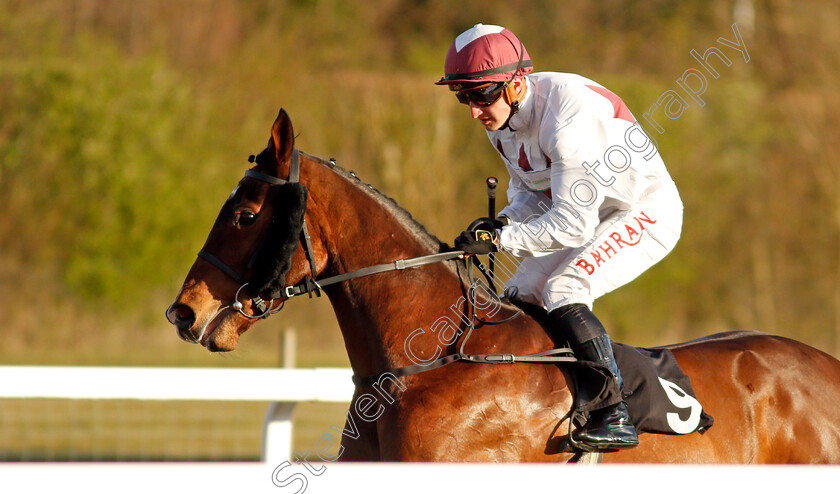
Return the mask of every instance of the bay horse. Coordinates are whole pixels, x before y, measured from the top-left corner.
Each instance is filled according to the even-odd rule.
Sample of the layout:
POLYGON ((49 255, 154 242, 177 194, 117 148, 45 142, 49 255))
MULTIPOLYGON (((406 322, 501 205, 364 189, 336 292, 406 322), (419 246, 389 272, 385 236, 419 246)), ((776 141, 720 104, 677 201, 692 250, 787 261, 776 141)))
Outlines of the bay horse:
MULTIPOLYGON (((224 205, 167 316, 182 338, 214 352, 234 351, 242 334, 263 318, 280 311, 291 295, 324 291, 334 309, 355 376, 389 376, 386 380, 362 379, 357 384, 339 450, 341 460, 541 462, 568 462, 575 454, 561 446, 567 438, 573 397, 570 372, 562 365, 491 365, 460 362, 396 378, 383 372, 433 361, 462 351, 471 354, 532 354, 554 348, 554 343, 536 320, 525 315, 501 324, 478 324, 465 341, 469 320, 452 315, 466 310, 465 298, 471 289, 462 260, 453 259, 396 269, 401 260, 446 254, 447 248, 393 201, 333 163, 296 151, 291 118, 281 109, 265 147, 224 205), (360 273, 373 266, 387 267, 360 273)), ((772 463, 840 463, 840 362, 827 354, 791 339, 754 332, 724 333, 668 347, 691 380, 696 396, 716 422, 705 434, 672 435, 642 434, 639 447, 604 454, 603 462, 772 463)), ((483 316, 492 323, 507 320, 518 308, 503 301, 483 316)), ((480 293, 472 299, 479 306, 490 298, 480 293)))

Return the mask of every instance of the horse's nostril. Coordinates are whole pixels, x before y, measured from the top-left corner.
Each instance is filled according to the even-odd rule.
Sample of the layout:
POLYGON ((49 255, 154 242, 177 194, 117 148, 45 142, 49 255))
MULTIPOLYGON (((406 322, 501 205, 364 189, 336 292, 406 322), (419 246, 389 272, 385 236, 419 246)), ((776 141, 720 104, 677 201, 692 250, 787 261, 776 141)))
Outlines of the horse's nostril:
POLYGON ((189 329, 195 323, 195 313, 190 307, 184 304, 176 303, 171 306, 167 311, 166 315, 169 322, 175 325, 179 331, 184 331, 189 329))

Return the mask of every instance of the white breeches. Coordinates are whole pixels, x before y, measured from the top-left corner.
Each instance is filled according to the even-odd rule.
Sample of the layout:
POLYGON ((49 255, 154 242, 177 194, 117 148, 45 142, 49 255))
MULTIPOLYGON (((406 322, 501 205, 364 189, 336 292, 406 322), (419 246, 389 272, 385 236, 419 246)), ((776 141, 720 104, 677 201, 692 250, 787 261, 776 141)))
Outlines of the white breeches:
POLYGON ((515 288, 519 299, 543 306, 549 311, 569 304, 582 303, 591 309, 594 300, 631 281, 662 259, 674 248, 680 236, 683 217, 683 206, 678 195, 667 193, 640 203, 633 209, 615 213, 600 223, 592 239, 582 247, 563 249, 544 256, 523 258, 516 271, 505 286, 506 293, 515 288))

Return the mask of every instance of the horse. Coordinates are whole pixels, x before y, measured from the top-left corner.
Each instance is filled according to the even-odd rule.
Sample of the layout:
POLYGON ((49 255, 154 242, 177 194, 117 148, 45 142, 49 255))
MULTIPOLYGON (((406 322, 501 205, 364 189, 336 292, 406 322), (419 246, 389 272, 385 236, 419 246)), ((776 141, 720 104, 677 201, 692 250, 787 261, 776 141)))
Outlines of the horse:
MULTIPOLYGON (((533 354, 553 349, 556 344, 533 316, 514 317, 519 307, 501 299, 491 307, 492 295, 478 289, 466 271, 464 261, 446 253, 449 249, 394 201, 334 163, 297 151, 290 117, 282 108, 271 129, 269 141, 223 206, 200 253, 166 315, 181 338, 215 352, 234 351, 242 334, 262 319, 279 311, 296 296, 325 292, 335 313, 353 372, 358 379, 338 451, 342 461, 574 462, 576 452, 567 448, 568 431, 572 430, 573 377, 566 366, 523 363, 490 365, 452 359, 437 367, 429 364, 459 354, 533 354), (482 308, 478 323, 464 314, 482 308), (388 372, 396 369, 414 369, 404 375, 388 372), (404 259, 426 259, 413 265, 404 259)), ((703 434, 642 434, 639 447, 604 453, 603 463, 840 463, 840 361, 796 340, 757 332, 731 332, 667 346, 688 376, 705 411, 714 416, 714 426, 703 434)))

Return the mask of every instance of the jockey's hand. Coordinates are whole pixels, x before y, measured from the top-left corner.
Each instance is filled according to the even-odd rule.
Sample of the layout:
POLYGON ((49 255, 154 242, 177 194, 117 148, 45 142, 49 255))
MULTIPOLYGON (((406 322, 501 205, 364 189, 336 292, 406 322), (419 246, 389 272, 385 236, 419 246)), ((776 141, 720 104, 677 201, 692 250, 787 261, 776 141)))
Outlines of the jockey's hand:
POLYGON ((492 220, 489 218, 484 217, 476 220, 471 223, 466 230, 457 237, 454 242, 456 250, 462 250, 467 254, 487 254, 498 250, 499 240, 496 230, 497 226, 494 224, 499 220, 492 220))
POLYGON ((475 232, 479 230, 489 231, 500 230, 511 221, 506 217, 502 216, 502 217, 492 219, 487 217, 482 217, 475 220, 469 225, 465 231, 475 232))

